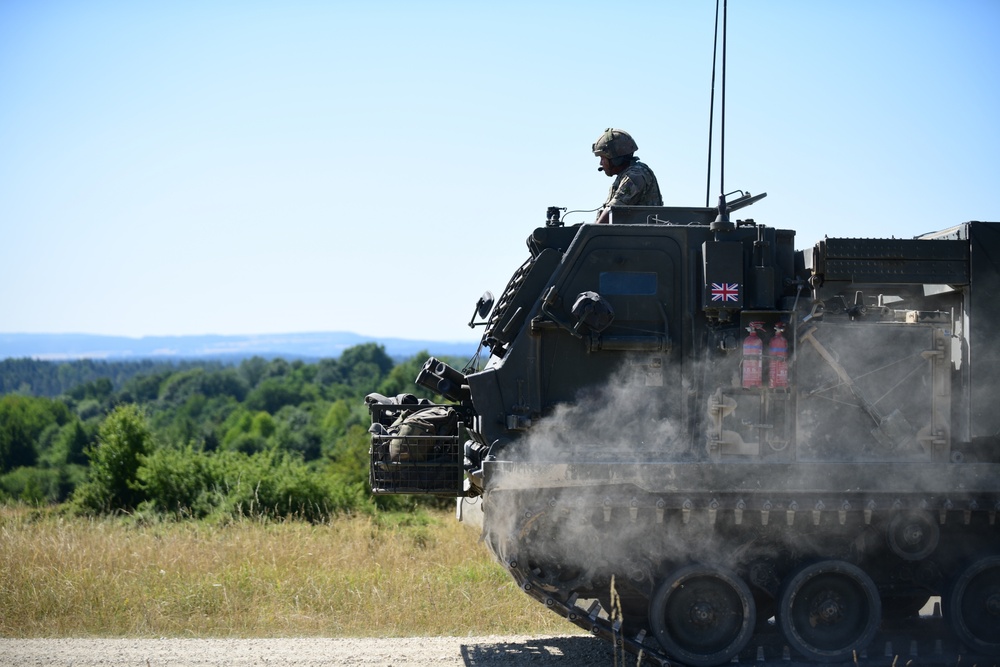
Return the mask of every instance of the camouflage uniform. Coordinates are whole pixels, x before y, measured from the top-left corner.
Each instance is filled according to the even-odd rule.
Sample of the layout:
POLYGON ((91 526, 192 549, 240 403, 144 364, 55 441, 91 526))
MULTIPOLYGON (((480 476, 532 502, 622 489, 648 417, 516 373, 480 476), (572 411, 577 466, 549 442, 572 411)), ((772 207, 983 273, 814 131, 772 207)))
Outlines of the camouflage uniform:
POLYGON ((633 157, 631 163, 624 171, 617 175, 609 191, 608 197, 601 210, 614 205, 652 206, 662 206, 663 204, 656 177, 648 166, 633 157))

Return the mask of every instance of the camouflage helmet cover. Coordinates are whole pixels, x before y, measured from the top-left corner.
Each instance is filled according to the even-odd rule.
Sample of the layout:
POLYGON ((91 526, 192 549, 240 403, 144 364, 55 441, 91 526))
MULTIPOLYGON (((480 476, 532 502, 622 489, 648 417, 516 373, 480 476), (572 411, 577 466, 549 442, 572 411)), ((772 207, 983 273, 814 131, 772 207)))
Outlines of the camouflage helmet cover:
POLYGON ((633 154, 637 149, 637 145, 631 136, 625 131, 618 129, 608 128, 592 146, 593 155, 612 159, 633 154))

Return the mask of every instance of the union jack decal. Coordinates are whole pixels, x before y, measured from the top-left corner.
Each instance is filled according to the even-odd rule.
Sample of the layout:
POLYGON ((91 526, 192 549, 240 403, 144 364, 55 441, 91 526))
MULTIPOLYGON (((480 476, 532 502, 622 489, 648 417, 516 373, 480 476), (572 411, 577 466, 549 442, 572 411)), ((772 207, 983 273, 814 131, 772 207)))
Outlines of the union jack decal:
POLYGON ((717 301, 728 302, 730 301, 735 302, 739 301, 739 283, 711 283, 711 301, 717 301))

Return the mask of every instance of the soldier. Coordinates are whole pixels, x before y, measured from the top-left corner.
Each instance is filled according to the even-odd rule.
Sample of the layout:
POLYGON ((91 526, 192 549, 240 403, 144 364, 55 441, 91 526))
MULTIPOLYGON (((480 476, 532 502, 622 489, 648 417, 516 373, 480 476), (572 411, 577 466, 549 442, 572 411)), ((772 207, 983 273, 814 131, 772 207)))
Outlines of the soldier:
POLYGON ((598 214, 596 222, 600 224, 610 222, 610 209, 611 205, 662 206, 662 199, 656 178, 651 169, 634 156, 637 146, 632 137, 623 130, 608 128, 591 147, 594 155, 599 156, 601 165, 597 170, 604 171, 608 177, 616 177, 609 191, 608 197, 598 214))

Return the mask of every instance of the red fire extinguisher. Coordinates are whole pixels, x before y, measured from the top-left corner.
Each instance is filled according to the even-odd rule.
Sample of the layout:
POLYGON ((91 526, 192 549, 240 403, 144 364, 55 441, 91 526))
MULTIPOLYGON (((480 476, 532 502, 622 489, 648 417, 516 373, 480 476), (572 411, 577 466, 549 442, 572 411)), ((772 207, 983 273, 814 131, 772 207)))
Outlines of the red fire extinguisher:
POLYGON ((774 325, 775 333, 771 339, 768 347, 769 365, 769 386, 773 389, 783 389, 788 387, 788 346, 787 341, 783 336, 784 324, 780 322, 774 325))
POLYGON ((762 386, 763 366, 763 343, 756 331, 763 324, 759 322, 752 322, 746 329, 749 333, 743 342, 742 377, 742 388, 756 388, 762 386))

